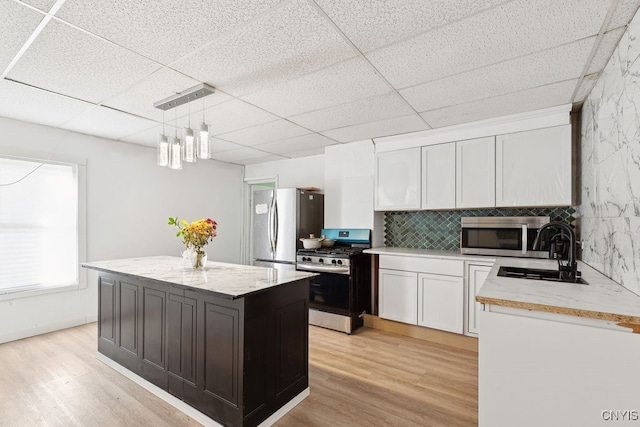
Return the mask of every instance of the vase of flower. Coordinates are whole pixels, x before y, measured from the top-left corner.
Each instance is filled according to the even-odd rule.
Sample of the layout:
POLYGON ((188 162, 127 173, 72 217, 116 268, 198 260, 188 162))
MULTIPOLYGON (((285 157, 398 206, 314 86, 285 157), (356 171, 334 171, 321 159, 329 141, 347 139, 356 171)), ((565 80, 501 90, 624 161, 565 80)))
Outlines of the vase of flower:
POLYGON ((177 237, 181 237, 186 249, 182 254, 186 264, 190 267, 196 269, 204 269, 207 261, 207 255, 203 248, 209 242, 217 235, 217 223, 210 219, 202 219, 194 221, 190 223, 184 220, 179 221, 177 217, 173 218, 169 217, 169 225, 175 225, 178 229, 177 237))

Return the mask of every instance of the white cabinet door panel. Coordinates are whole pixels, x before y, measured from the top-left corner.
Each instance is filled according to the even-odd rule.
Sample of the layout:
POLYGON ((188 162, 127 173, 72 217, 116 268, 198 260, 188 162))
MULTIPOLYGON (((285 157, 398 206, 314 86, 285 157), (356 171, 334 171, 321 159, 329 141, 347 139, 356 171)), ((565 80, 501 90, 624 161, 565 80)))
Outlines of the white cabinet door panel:
POLYGON ((488 275, 492 267, 491 265, 468 264, 467 267, 467 278, 468 282, 467 289, 467 334, 477 336, 479 333, 479 314, 482 309, 482 305, 474 300, 477 294, 488 275))
POLYGON ((462 334, 463 330, 464 289, 463 278, 459 277, 419 273, 418 278, 418 325, 447 331, 462 334))
POLYGON ((499 135, 496 140, 496 206, 571 206, 572 166, 571 141, 571 125, 564 125, 550 128, 540 129, 503 135, 499 135))
POLYGON ((451 209, 455 208, 456 183, 456 147, 455 143, 447 143, 422 147, 422 209, 451 209))
POLYGON ((388 210, 420 209, 421 152, 419 147, 409 149, 380 153, 376 155, 375 188, 375 209, 383 211, 388 210))
POLYGON ((456 208, 472 208, 495 207, 495 136, 456 142, 456 208))
POLYGON ((393 270, 379 269, 379 317, 411 324, 417 324, 417 273, 393 270))

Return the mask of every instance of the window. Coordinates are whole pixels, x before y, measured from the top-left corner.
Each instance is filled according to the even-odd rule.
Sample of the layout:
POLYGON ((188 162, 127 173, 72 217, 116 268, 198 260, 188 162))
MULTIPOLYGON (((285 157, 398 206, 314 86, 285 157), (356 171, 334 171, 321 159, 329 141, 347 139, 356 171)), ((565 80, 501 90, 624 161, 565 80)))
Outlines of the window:
POLYGON ((78 171, 77 165, 0 157, 0 294, 65 286, 77 285, 79 261, 78 252, 78 171))

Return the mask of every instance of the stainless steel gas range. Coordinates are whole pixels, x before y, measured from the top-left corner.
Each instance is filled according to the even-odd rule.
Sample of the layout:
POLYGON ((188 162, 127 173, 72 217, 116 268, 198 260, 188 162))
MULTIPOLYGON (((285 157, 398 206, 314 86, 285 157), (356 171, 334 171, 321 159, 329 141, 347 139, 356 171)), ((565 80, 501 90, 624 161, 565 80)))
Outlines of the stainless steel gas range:
POLYGON ((320 273, 315 277, 311 278, 310 284, 309 313, 309 324, 341 331, 350 334, 356 329, 363 324, 363 316, 364 312, 371 313, 371 256, 363 253, 364 249, 371 247, 371 230, 365 229, 323 229, 320 234, 335 242, 334 246, 315 249, 298 249, 296 269, 320 273))

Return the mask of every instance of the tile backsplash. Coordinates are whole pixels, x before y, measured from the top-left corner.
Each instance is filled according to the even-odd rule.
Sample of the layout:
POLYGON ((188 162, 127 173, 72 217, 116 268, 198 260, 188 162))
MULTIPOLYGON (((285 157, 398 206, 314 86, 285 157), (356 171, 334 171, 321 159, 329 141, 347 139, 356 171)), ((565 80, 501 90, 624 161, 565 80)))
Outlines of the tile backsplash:
POLYGON ((436 211, 411 211, 385 212, 384 222, 385 228, 385 245, 391 247, 400 247, 445 250, 459 250, 459 240, 461 217, 478 216, 549 216, 552 221, 561 221, 571 223, 575 220, 573 207, 568 208, 504 208, 436 211))

